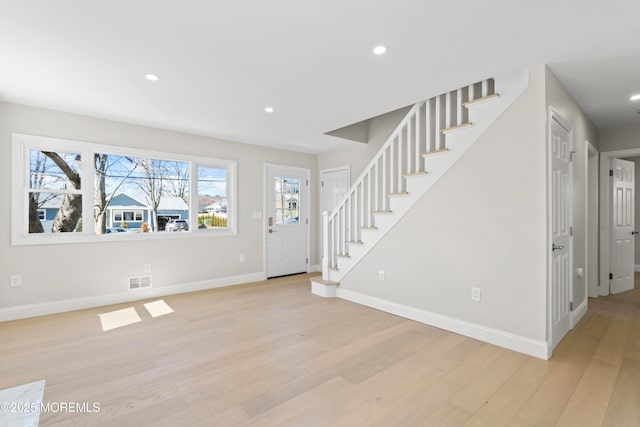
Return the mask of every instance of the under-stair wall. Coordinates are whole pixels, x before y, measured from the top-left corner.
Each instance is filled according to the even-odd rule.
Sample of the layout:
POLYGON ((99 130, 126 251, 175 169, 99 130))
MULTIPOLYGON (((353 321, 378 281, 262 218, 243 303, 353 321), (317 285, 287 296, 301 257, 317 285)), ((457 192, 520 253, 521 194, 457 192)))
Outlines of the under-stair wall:
POLYGON ((340 281, 336 296, 541 358, 547 358, 546 329, 546 114, 544 100, 544 69, 540 67, 529 71, 530 86, 493 122, 439 180, 340 281), (480 301, 471 301, 472 287, 480 289, 480 301), (384 281, 379 280, 380 271, 384 271, 384 281))
POLYGON ((328 281, 338 281, 348 273, 402 217, 447 171, 497 118, 527 87, 526 71, 495 79, 484 80, 415 104, 349 190, 344 200, 331 212, 323 212, 323 280, 328 281))

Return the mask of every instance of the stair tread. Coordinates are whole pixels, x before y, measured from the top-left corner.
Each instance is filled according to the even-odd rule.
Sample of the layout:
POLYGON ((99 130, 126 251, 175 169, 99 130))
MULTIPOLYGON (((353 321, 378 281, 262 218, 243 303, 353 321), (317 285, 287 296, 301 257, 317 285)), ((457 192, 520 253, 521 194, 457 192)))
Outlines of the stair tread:
POLYGON ((376 210, 378 211, 373 211, 374 214, 388 214, 394 212, 390 210, 376 210))
POLYGON ((348 244, 364 244, 364 242, 362 241, 347 241, 348 244))
POLYGON ((449 127, 441 130, 441 133, 445 134, 468 127, 472 126, 472 124, 471 122, 467 122, 462 124, 449 127))
POLYGON ((425 171, 423 172, 416 172, 404 174, 402 176, 406 178, 408 177, 419 176, 427 175, 429 173, 425 171))
POLYGON ((500 96, 499 93, 493 93, 495 94, 488 95, 484 97, 478 98, 474 100, 468 101, 464 103, 463 102, 463 106, 467 108, 474 105, 493 99, 494 99, 500 96))
POLYGON ((388 193, 385 195, 389 197, 404 196, 409 195, 409 193, 407 192, 398 192, 394 193, 388 193))
POLYGON ((444 148, 444 149, 433 150, 421 153, 421 156, 425 157, 426 156, 432 155, 445 153, 449 152, 449 150, 448 148, 444 148))
POLYGON ((318 277, 312 277, 311 276, 310 281, 321 284, 328 285, 336 285, 336 286, 340 284, 340 282, 327 280, 322 279, 321 276, 316 276, 318 277))
POLYGON ((352 257, 348 254, 336 254, 337 257, 344 258, 349 258, 352 257))
POLYGON ((378 228, 379 227, 373 226, 369 227, 360 227, 361 230, 374 230, 378 228))

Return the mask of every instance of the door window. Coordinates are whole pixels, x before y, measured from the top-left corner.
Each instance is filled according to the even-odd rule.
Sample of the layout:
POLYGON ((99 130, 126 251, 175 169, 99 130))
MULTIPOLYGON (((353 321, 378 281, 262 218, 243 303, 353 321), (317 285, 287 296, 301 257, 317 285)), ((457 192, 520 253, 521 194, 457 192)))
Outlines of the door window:
POLYGON ((275 210, 274 214, 275 220, 275 225, 286 225, 299 224, 299 206, 298 202, 300 189, 300 180, 301 179, 275 176, 275 210))

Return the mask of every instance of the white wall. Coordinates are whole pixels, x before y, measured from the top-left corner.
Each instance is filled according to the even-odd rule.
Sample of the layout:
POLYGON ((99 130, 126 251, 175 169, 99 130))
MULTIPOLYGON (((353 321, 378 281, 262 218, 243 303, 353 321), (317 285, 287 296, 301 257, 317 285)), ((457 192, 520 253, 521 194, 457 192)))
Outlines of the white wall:
MULTIPOLYGON (((574 184, 573 203, 574 234, 573 239, 573 307, 578 308, 587 298, 585 277, 578 277, 576 273, 578 268, 585 270, 587 265, 586 252, 586 215, 585 217, 587 195, 586 166, 588 155, 585 148, 585 140, 589 141, 598 149, 598 130, 566 91, 552 72, 546 67, 546 103, 547 107, 551 106, 561 117, 572 125, 573 129, 574 154, 573 169, 574 184)), ((594 187, 592 191, 598 191, 594 187)))
POLYGON ((347 165, 351 165, 351 173, 352 183, 356 180, 391 134, 406 115, 411 107, 406 107, 374 118, 367 121, 367 127, 368 143, 356 143, 345 140, 346 149, 318 155, 318 170, 347 165))
MULTIPOLYGON (((128 276, 143 274, 143 263, 152 263, 154 288, 164 287, 225 278, 263 273, 263 238, 262 221, 252 219, 252 212, 263 210, 263 162, 311 168, 312 181, 310 188, 312 225, 318 220, 316 199, 317 159, 315 155, 296 153, 106 120, 5 103, 0 103, 0 273, 0 310, 23 305, 47 303, 68 299, 106 296, 126 291, 128 276), (177 153, 237 160, 238 210, 238 235, 228 237, 204 237, 181 239, 29 246, 10 246, 10 212, 11 136, 13 132, 177 153), (21 274, 23 286, 13 288, 8 285, 10 274, 21 274), (246 254, 246 263, 239 263, 239 254, 246 254)), ((316 226, 311 226, 311 264, 318 264, 316 226)))
POLYGON ((497 330, 541 343, 546 342, 546 290, 547 234, 545 71, 543 65, 531 69, 529 88, 468 151, 449 171, 342 281, 340 288, 497 330), (478 303, 470 300, 471 286, 482 289, 482 301, 478 303), (378 281, 378 270, 385 270, 385 282, 378 281))
POLYGON ((599 133, 600 147, 601 152, 640 148, 640 123, 633 125, 620 127, 601 129, 599 133))

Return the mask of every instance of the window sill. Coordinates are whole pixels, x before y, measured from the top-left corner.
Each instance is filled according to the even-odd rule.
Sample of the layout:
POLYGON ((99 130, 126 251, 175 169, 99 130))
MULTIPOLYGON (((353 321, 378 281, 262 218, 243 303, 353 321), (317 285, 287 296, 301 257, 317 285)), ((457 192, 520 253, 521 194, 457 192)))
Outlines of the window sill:
POLYGON ((19 235, 12 236, 11 246, 37 245, 79 244, 88 243, 123 242, 168 240, 179 239, 207 238, 231 236, 237 235, 236 231, 231 229, 217 230, 203 230, 199 229, 195 231, 183 232, 166 232, 162 231, 158 232, 138 233, 111 233, 102 235, 78 233, 61 233, 55 234, 47 233, 43 234, 19 235))

